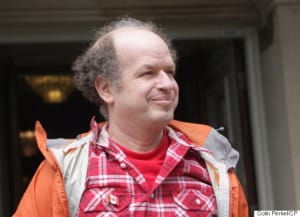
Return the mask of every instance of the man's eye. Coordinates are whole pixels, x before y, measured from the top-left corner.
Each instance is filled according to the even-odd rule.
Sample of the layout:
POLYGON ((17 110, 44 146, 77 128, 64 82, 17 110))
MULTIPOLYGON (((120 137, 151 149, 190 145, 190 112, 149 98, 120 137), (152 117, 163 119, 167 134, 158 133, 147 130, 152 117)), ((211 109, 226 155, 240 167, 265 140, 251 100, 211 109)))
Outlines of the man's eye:
POLYGON ((173 70, 168 70, 170 71, 166 71, 166 73, 172 76, 175 76, 176 74, 177 73, 173 70))
POLYGON ((151 71, 147 71, 143 73, 142 72, 142 76, 147 76, 155 74, 151 71))

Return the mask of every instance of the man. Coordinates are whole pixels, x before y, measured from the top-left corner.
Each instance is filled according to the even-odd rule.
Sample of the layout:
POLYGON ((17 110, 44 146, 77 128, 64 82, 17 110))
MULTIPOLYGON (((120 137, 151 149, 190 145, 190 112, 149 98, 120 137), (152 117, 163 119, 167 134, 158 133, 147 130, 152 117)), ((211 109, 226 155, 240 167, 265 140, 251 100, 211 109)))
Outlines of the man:
POLYGON ((242 189, 233 171, 238 159, 238 154, 217 131, 207 126, 176 121, 172 120, 174 111, 178 102, 178 87, 174 78, 176 54, 168 40, 153 24, 143 22, 130 18, 124 18, 104 27, 97 35, 96 39, 82 56, 74 62, 75 82, 78 88, 86 97, 100 106, 102 114, 107 118, 107 122, 98 124, 92 119, 91 124, 91 131, 81 135, 76 140, 46 140, 46 135, 40 124, 36 123, 36 133, 38 144, 45 157, 24 195, 14 216, 39 216, 43 217, 58 216, 192 216, 248 216, 247 203, 242 189))

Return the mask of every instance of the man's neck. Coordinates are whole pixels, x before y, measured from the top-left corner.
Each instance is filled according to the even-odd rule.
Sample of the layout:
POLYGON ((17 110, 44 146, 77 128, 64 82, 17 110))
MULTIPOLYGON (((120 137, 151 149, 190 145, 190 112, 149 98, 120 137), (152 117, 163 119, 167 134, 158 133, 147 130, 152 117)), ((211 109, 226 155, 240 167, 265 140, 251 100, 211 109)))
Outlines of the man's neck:
POLYGON ((144 125, 144 126, 137 125, 133 126, 129 124, 124 125, 120 124, 115 124, 111 122, 109 122, 109 127, 108 131, 113 140, 115 141, 127 149, 131 150, 132 151, 142 153, 148 152, 154 149, 159 144, 160 144, 163 134, 163 126, 159 128, 148 127, 144 125))

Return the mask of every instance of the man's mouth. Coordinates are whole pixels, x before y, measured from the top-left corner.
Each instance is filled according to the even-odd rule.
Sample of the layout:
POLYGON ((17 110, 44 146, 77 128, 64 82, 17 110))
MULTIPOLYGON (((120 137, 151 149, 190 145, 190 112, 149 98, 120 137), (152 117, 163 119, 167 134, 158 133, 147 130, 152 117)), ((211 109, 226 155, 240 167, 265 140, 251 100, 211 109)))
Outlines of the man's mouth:
POLYGON ((169 96, 158 96, 160 97, 155 97, 150 100, 156 104, 164 106, 168 106, 173 104, 175 100, 175 97, 169 96))

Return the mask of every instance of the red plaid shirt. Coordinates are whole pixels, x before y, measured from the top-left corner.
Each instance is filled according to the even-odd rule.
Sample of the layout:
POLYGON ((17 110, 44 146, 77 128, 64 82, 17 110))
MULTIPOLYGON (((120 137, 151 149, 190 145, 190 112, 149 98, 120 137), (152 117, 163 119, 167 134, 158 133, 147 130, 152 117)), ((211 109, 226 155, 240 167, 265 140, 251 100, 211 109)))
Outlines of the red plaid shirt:
POLYGON ((179 132, 166 127, 169 139, 169 147, 167 151, 163 165, 156 178, 151 189, 142 173, 128 159, 120 147, 115 142, 110 139, 105 126, 101 129, 94 129, 94 138, 90 147, 89 162, 86 180, 86 187, 82 195, 77 215, 79 217, 102 217, 136 216, 140 217, 151 216, 167 217, 171 216, 186 217, 191 217, 195 216, 200 217, 213 216, 217 215, 217 208, 216 201, 208 172, 204 162, 201 158, 199 152, 202 148, 193 146, 187 138, 179 132))

